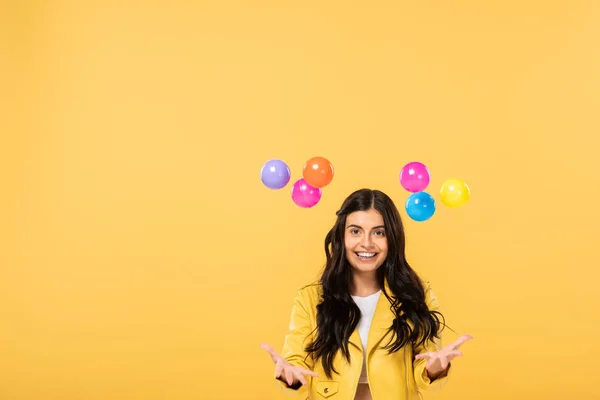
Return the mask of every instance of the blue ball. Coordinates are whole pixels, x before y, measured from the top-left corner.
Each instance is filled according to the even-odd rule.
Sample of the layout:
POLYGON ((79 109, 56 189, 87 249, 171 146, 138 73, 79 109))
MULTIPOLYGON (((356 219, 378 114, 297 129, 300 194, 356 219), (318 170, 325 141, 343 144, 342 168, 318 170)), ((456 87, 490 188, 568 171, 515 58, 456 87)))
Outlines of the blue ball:
POLYGON ((410 195, 406 202, 405 207, 407 213, 410 218, 418 222, 422 222, 427 220, 431 218, 434 214, 436 210, 436 206, 434 198, 430 194, 426 192, 422 191, 410 195))

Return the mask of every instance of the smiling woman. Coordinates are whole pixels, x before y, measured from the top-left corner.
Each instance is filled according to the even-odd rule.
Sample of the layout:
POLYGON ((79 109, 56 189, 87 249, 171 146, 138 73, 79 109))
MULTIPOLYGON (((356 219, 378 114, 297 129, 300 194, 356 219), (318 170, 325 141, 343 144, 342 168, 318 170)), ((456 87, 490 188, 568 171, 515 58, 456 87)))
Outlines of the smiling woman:
POLYGON ((337 214, 337 220, 325 239, 326 267, 319 281, 300 289, 293 306, 289 332, 286 336, 281 356, 268 345, 263 345, 275 364, 275 375, 285 390, 308 391, 313 399, 318 392, 324 398, 354 400, 410 399, 419 397, 419 391, 439 387, 447 379, 451 360, 462 354, 457 349, 472 336, 466 334, 444 349, 440 344, 440 334, 444 326, 444 320, 435 296, 428 282, 423 281, 406 261, 404 231, 399 212, 392 200, 385 193, 376 190, 362 189, 353 193, 345 200, 337 214))
MULTIPOLYGON (((357 211, 349 215, 346 219, 346 227, 345 241, 346 257, 353 269, 355 275, 359 275, 368 280, 369 276, 373 277, 372 272, 377 270, 385 260, 387 256, 387 242, 384 223, 382 215, 371 207, 368 211, 357 211)), ((355 294, 362 296, 362 293, 355 294)))

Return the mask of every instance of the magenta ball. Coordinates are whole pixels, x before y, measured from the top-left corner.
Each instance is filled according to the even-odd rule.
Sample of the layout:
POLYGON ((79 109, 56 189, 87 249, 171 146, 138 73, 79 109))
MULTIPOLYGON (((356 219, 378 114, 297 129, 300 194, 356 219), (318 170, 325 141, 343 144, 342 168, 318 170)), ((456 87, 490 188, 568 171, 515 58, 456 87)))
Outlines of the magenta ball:
POLYGON ((403 188, 408 191, 414 193, 424 191, 430 183, 430 173, 427 167, 423 164, 419 162, 410 162, 403 167, 400 173, 400 182, 403 188))
POLYGON ((303 208, 310 208, 316 205, 320 201, 322 194, 322 190, 309 185, 304 179, 298 179, 294 184, 291 191, 292 200, 293 200, 295 204, 303 208))

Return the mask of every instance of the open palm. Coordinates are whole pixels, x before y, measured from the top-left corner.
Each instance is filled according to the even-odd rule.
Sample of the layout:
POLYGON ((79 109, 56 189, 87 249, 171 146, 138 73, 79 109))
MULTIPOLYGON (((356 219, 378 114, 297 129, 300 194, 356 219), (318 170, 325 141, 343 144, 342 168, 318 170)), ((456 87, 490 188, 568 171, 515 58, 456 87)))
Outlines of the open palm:
POLYGON ((307 384, 306 376, 318 377, 318 374, 314 372, 301 367, 291 365, 269 345, 265 344, 261 344, 261 348, 268 352, 272 360, 275 364, 275 377, 285 381, 291 387, 299 381, 303 386, 307 384))
POLYGON ((462 352, 458 350, 465 342, 473 338, 473 336, 467 334, 462 336, 453 343, 436 352, 429 352, 416 355, 414 360, 426 359, 426 369, 430 375, 437 375, 446 370, 453 359, 457 357, 462 356, 462 352))

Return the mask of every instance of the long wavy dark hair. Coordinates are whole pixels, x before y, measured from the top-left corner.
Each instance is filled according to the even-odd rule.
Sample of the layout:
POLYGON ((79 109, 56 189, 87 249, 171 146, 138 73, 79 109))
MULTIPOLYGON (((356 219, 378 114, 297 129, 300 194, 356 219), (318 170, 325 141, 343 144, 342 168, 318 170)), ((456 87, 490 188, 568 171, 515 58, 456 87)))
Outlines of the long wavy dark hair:
POLYGON ((439 337, 444 325, 444 319, 441 313, 429 310, 425 300, 425 290, 419 277, 405 259, 405 235, 399 211, 390 197, 378 190, 361 189, 354 192, 345 200, 337 214, 337 220, 325 239, 326 264, 320 280, 322 288, 322 298, 317 307, 317 326, 314 339, 306 348, 309 357, 316 361, 320 359, 327 376, 331 379, 332 371, 337 373, 333 365, 334 357, 339 350, 350 363, 349 339, 359 322, 361 315, 360 310, 351 297, 350 292, 353 282, 353 271, 346 257, 344 241, 346 219, 349 214, 358 211, 376 210, 383 216, 385 233, 388 241, 388 255, 376 273, 383 293, 391 303, 391 311, 396 315, 388 331, 391 335, 389 343, 384 347, 390 354, 409 344, 417 346, 439 337), (386 292, 385 281, 391 292, 386 292))

